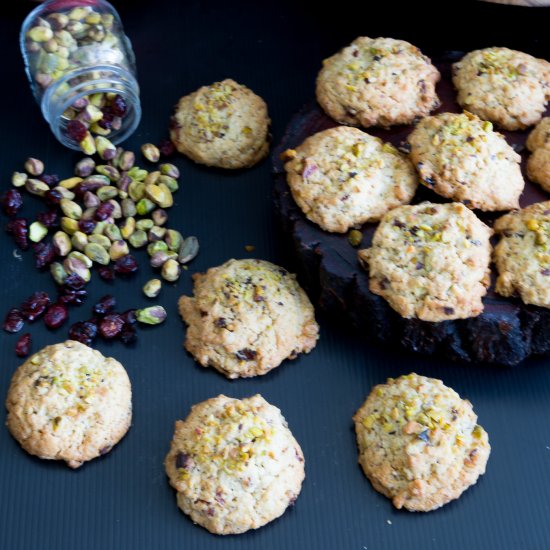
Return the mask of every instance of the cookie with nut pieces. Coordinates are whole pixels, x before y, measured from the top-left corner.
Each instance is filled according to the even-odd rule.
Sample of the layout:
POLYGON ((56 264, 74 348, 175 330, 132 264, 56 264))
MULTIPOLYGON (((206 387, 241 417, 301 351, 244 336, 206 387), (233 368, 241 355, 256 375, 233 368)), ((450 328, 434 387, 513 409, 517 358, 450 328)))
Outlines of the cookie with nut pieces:
POLYGON ((546 191, 550 192, 550 117, 544 117, 530 133, 527 140, 526 145, 531 153, 527 162, 527 174, 530 180, 540 185, 546 191))

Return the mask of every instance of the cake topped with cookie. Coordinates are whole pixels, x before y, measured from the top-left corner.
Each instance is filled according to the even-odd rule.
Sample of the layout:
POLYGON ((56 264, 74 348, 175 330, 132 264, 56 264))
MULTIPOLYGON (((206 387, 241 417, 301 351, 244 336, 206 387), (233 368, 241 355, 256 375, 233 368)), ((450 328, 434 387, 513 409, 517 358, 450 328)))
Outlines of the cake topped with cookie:
POLYGON ((505 210, 519 207, 519 198, 525 185, 520 167, 521 158, 506 141, 503 135, 494 131, 491 122, 482 120, 472 113, 466 112, 461 114, 451 113, 443 113, 422 119, 407 138, 411 149, 410 156, 419 173, 421 183, 430 188, 443 197, 464 203, 468 207, 486 211, 505 210))
POLYGON ((326 113, 339 123, 366 127, 375 126, 387 126, 412 123, 415 118, 425 116, 438 107, 440 103, 434 87, 440 78, 440 73, 417 47, 405 41, 388 38, 359 37, 348 46, 323 62, 323 66, 317 78, 316 91, 317 100, 326 113))
POLYGON ((495 123, 507 130, 520 130, 537 123, 541 118, 550 97, 550 63, 543 59, 539 59, 522 52, 502 47, 491 47, 470 52, 453 65, 453 82, 458 92, 457 101, 463 108, 476 114, 481 118, 495 123))

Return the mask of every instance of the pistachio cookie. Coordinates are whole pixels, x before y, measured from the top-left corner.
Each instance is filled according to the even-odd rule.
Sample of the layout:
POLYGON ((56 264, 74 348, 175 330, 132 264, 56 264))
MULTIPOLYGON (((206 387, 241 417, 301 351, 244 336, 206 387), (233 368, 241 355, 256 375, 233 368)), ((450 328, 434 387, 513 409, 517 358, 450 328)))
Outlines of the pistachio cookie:
POLYGON ((359 226, 366 222, 378 221, 386 212, 394 207, 411 202, 419 182, 410 160, 392 145, 355 128, 340 126, 320 132, 309 137, 295 150, 287 150, 284 155, 288 183, 295 201, 309 219, 325 230, 333 232, 345 232, 351 227, 359 226))
POLYGON ((550 117, 544 117, 531 132, 528 137, 526 144, 527 148, 532 152, 527 163, 527 174, 530 179, 541 186, 545 190, 550 192, 550 117))
POLYGON ((303 451, 290 431, 280 410, 267 402, 259 395, 239 400, 221 395, 195 405, 185 420, 176 422, 174 435, 165 464, 170 483, 177 491, 177 506, 195 522, 214 534, 236 534, 261 527, 283 514, 288 506, 294 503, 300 492, 305 475, 303 451))
POLYGON ((550 63, 522 52, 500 47, 493 47, 470 52, 453 65, 453 82, 458 92, 458 102, 463 108, 476 114, 482 119, 491 121, 508 130, 516 130, 525 128, 536 123, 540 120, 550 96, 550 63))
POLYGON ((422 183, 444 197, 463 202, 466 206, 486 211, 507 210, 519 207, 519 198, 525 186, 520 167, 521 158, 506 141, 502 135, 493 131, 491 122, 480 120, 476 115, 466 112, 462 114, 444 113, 422 119, 408 137, 411 158, 419 173, 422 183))
POLYGON ((83 463, 106 453, 124 436, 130 427, 132 414, 130 381, 124 367, 113 358, 109 358, 81 343, 69 340, 63 343, 48 346, 32 356, 19 367, 13 375, 6 402, 8 412, 7 425, 12 434, 27 452, 44 459, 64 460, 71 468, 79 468, 83 463))
POLYGON ((317 100, 326 113, 340 123, 369 127, 411 123, 415 118, 425 116, 440 105, 434 87, 440 78, 440 74, 428 57, 424 56, 419 49, 407 42, 390 38, 377 38, 359 37, 350 45, 323 62, 323 66, 317 78, 316 91, 317 100))
POLYGON ((229 378, 250 377, 263 374, 280 365, 285 358, 293 359, 300 353, 307 353, 315 347, 318 336, 318 328, 311 303, 294 276, 282 268, 265 261, 252 259, 240 260, 232 259, 221 266, 209 269, 206 274, 194 274, 194 297, 182 296, 179 302, 180 314, 188 326, 185 342, 186 348, 203 367, 212 366, 229 378))
POLYGON ((477 218, 474 213, 460 203, 437 204, 425 202, 417 205, 399 207, 385 215, 375 232, 371 248, 359 251, 359 260, 369 271, 369 289, 375 294, 382 296, 402 317, 409 318, 415 317, 424 321, 436 322, 478 316, 483 310, 482 300, 489 284, 491 246, 489 240, 493 231, 477 218))
POLYGON ((550 201, 533 204, 523 209, 514 211, 499 218, 494 225, 495 232, 500 235, 500 240, 494 251, 494 259, 498 272, 498 276, 496 284, 496 292, 504 296, 512 296, 518 294, 524 303, 550 308, 550 201))
POLYGON ((255 94, 249 88, 229 79, 204 87, 180 99, 171 120, 170 137, 178 151, 188 156, 197 163, 224 168, 233 169, 249 167, 257 163, 267 155, 269 148, 269 129, 270 121, 264 100, 255 94))
POLYGON ((391 499, 395 507, 399 509, 403 507, 410 511, 430 511, 440 507, 457 498, 484 473, 490 452, 487 433, 478 423, 470 401, 461 399, 457 393, 439 380, 425 377, 413 373, 396 379, 388 379, 387 383, 375 386, 367 399, 354 416, 359 453, 359 462, 364 472, 376 490, 391 499))

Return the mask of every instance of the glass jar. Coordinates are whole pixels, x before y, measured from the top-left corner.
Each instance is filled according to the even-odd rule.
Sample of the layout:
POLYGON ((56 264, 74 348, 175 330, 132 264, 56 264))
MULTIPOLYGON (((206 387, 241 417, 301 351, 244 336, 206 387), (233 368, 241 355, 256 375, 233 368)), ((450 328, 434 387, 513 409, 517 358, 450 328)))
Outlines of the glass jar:
POLYGON ((114 7, 104 0, 48 0, 33 10, 24 21, 20 36, 20 45, 32 90, 46 120, 59 141, 70 148, 93 154, 96 150, 95 137, 102 136, 113 143, 119 143, 131 135, 138 125, 141 117, 141 110, 134 55, 130 41, 124 33, 120 18, 114 7))

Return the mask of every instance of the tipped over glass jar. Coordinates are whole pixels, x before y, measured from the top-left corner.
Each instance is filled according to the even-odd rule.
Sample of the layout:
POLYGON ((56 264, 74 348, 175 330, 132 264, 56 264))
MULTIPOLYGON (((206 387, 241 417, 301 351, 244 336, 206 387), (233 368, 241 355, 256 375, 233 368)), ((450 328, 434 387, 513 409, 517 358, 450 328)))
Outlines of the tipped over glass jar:
POLYGON ((45 118, 58 140, 65 145, 90 155, 96 152, 98 138, 117 144, 131 135, 138 125, 141 117, 141 110, 134 55, 131 44, 124 32, 120 18, 113 6, 104 0, 48 0, 32 11, 24 21, 20 36, 21 49, 32 90, 45 118))

